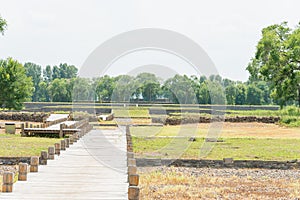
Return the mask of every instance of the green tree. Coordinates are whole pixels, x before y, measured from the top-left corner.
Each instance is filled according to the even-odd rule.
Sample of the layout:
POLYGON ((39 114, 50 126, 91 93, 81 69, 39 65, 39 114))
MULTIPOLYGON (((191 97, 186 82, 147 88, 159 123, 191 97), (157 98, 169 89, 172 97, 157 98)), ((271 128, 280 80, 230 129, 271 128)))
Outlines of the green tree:
POLYGON ((5 60, 0 60, 0 86, 1 90, 0 97, 0 105, 2 108, 13 109, 18 109, 16 110, 22 109, 24 102, 29 100, 32 94, 33 86, 31 78, 26 76, 25 69, 22 64, 17 61, 12 59, 13 58, 9 58, 5 60))
POLYGON ((67 63, 63 63, 62 65, 62 62, 59 66, 59 75, 60 73, 59 77, 62 78, 70 79, 71 78, 75 78, 77 75, 78 69, 73 65, 68 65, 67 63))
POLYGON ((4 31, 5 31, 7 27, 7 23, 5 19, 3 19, 0 15, 0 32, 3 36, 4 35, 4 31))
POLYGON ((293 30, 288 27, 286 22, 281 24, 277 24, 267 27, 262 30, 262 37, 258 43, 255 56, 247 68, 250 74, 250 79, 255 80, 262 79, 268 82, 272 91, 272 96, 280 103, 281 107, 289 101, 297 100, 300 107, 300 24, 293 30))
POLYGON ((263 102, 263 91, 256 86, 257 85, 251 84, 250 84, 247 89, 247 95, 246 95, 247 97, 246 102, 247 100, 247 104, 252 105, 261 105, 263 102))
POLYGON ((71 94, 69 86, 70 80, 66 79, 61 79, 57 78, 53 80, 48 87, 48 92, 51 99, 51 101, 56 102, 68 102, 72 101, 71 94))
POLYGON ((50 101, 50 97, 48 91, 48 83, 44 81, 41 81, 39 84, 39 89, 38 94, 40 103, 41 102, 48 102, 50 101))
POLYGON ((72 97, 73 101, 89 101, 94 100, 94 89, 93 91, 91 80, 87 78, 82 78, 78 77, 74 79, 73 90, 73 95, 72 97))
POLYGON ((164 93, 166 98, 169 98, 172 102, 177 103, 186 104, 190 104, 197 103, 196 92, 195 92, 193 87, 193 83, 191 79, 185 75, 182 76, 177 74, 173 77, 166 80, 163 86, 164 93))
POLYGON ((227 104, 234 105, 235 103, 235 101, 237 93, 237 89, 235 85, 231 83, 230 85, 227 85, 226 89, 225 87, 226 98, 227 104))
POLYGON ((115 88, 116 82, 115 83, 115 78, 111 77, 107 75, 106 75, 102 77, 97 79, 94 81, 96 86, 95 85, 96 95, 97 96, 99 101, 101 102, 106 101, 111 101, 113 92, 115 88))
POLYGON ((211 104, 210 94, 209 92, 208 85, 207 81, 203 81, 200 85, 198 95, 198 102, 201 104, 211 104))
POLYGON ((134 84, 136 88, 134 95, 137 99, 141 95, 142 95, 144 100, 146 101, 150 101, 155 100, 158 96, 160 92, 160 85, 159 78, 154 75, 156 74, 148 73, 139 73, 135 79, 135 83, 134 84))
POLYGON ((245 105, 246 103, 247 91, 247 87, 246 85, 242 83, 238 83, 236 87, 236 91, 235 102, 236 105, 245 105))
POLYGON ((43 71, 43 77, 45 82, 50 83, 52 80, 52 69, 50 65, 47 65, 45 69, 43 71))
POLYGON ((32 97, 32 101, 35 102, 40 101, 39 96, 39 84, 42 80, 42 70, 41 66, 29 62, 24 64, 24 67, 26 71, 26 75, 32 78, 32 82, 33 82, 34 89, 32 97))

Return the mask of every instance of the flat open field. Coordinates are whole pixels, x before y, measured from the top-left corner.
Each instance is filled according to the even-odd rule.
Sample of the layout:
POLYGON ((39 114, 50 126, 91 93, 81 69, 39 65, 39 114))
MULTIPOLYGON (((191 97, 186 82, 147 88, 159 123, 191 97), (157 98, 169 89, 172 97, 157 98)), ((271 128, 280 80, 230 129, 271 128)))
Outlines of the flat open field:
POLYGON ((254 123, 225 123, 219 136, 220 142, 205 142, 205 138, 210 137, 206 135, 210 124, 187 125, 181 126, 146 127, 132 127, 131 132, 133 139, 134 150, 138 157, 155 158, 169 158, 206 159, 221 160, 227 157, 231 157, 237 160, 270 160, 285 161, 295 159, 299 159, 300 151, 300 128, 288 128, 272 124, 254 123), (190 142, 189 137, 196 137, 196 141, 190 142), (204 147, 208 147, 209 151, 203 150, 204 147))
POLYGON ((151 167, 146 168, 139 168, 141 193, 141 199, 148 200, 156 199, 157 200, 178 200, 219 199, 228 199, 232 200, 251 199, 256 200, 267 199, 280 199, 284 200, 297 199, 300 197, 300 170, 277 170, 255 169, 222 169, 198 168, 151 167))

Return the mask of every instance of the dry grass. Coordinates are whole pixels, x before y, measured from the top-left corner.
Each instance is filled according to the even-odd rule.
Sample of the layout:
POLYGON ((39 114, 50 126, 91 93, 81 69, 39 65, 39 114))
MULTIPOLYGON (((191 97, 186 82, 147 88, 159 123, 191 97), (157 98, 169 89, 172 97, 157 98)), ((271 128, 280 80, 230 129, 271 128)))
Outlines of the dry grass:
POLYGON ((204 199, 294 199, 300 196, 300 180, 273 179, 264 177, 257 179, 249 177, 214 177, 206 175, 196 177, 188 173, 177 172, 174 168, 167 168, 169 170, 145 172, 141 173, 140 181, 141 193, 141 199, 148 200, 152 199, 159 200, 181 200, 185 199, 189 200, 204 199))

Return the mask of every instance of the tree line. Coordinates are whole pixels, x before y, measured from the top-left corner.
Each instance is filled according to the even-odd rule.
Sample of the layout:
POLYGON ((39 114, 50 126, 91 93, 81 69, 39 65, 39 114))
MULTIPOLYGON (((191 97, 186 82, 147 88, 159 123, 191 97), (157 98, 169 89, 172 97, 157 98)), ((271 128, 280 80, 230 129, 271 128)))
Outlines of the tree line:
POLYGON ((65 63, 53 66, 47 66, 43 68, 39 65, 29 62, 23 65, 12 58, 0 61, 0 86, 2 90, 0 98, 1 104, 3 108, 20 108, 23 101, 44 102, 60 102, 83 101, 91 101, 95 100, 101 102, 120 101, 143 101, 147 102, 164 101, 172 103, 176 103, 191 104, 195 103, 206 104, 216 103, 221 104, 226 103, 232 105, 263 105, 277 103, 270 97, 271 92, 268 83, 262 80, 245 82, 229 80, 218 75, 204 76, 199 77, 195 76, 177 75, 164 81, 154 74, 148 73, 141 73, 136 76, 124 75, 120 75, 115 77, 106 75, 102 77, 90 79, 86 78, 81 78, 77 76, 78 70, 74 65, 69 65, 65 63))
MULTIPOLYGON (((62 63, 56 66, 47 66, 43 68, 35 63, 29 62, 23 65, 16 60, 9 58, 0 61, 0 105, 2 108, 15 109, 21 109, 24 101, 51 102, 90 101, 96 100, 100 102, 121 101, 139 101, 154 102, 159 100, 163 100, 172 103, 193 104, 191 103, 208 104, 252 105, 260 105, 277 104, 281 106, 294 104, 300 106, 300 23, 292 30, 285 21, 284 23, 272 25, 267 27, 262 30, 262 36, 257 45, 255 55, 251 60, 247 68, 250 74, 249 80, 245 82, 229 80, 218 75, 204 76, 199 77, 195 76, 177 75, 167 80, 163 80, 151 73, 142 73, 136 76, 124 75, 113 77, 106 75, 102 77, 90 79, 77 77, 78 69, 73 65, 62 63)), ((4 19, 0 17, 0 33, 3 35, 7 27, 7 23, 4 19)))

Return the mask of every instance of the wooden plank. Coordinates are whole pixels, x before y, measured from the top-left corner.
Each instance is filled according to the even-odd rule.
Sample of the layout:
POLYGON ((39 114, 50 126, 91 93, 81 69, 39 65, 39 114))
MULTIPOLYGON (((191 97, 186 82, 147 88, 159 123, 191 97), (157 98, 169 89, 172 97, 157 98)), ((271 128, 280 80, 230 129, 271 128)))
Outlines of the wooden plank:
POLYGON ((128 183, 127 184, 126 143, 126 136, 119 130, 93 130, 65 151, 62 151, 60 156, 55 156, 55 160, 48 160, 48 165, 40 165, 38 173, 28 173, 28 181, 24 182, 18 182, 14 184, 13 193, 0 193, 0 199, 39 199, 43 200, 50 199, 84 199, 88 200, 93 199, 127 199, 128 183))

